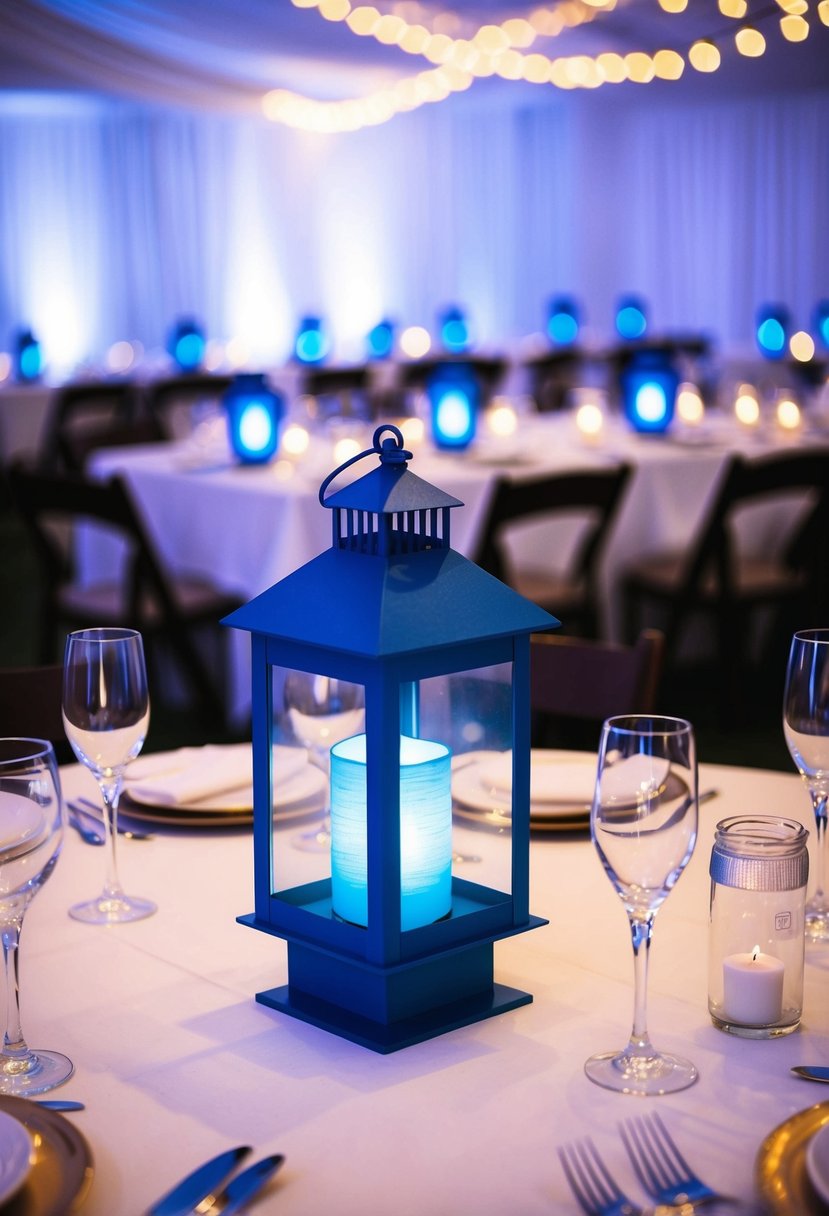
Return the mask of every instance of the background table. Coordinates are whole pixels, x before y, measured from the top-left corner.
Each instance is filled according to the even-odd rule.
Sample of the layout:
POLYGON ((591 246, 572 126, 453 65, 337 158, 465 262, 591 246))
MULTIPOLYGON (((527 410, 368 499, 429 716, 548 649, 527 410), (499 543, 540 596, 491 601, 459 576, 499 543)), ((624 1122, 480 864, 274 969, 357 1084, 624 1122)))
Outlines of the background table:
MULTIPOLYGON (((287 1154, 275 1191, 254 1210, 289 1216, 329 1213, 339 1216, 530 1216, 577 1212, 555 1157, 557 1144, 591 1133, 623 1185, 640 1195, 617 1133, 617 1121, 657 1109, 709 1184, 749 1197, 756 1152, 766 1134, 795 1111, 825 1099, 826 1091, 789 1074, 791 1064, 829 1062, 829 948, 808 948, 804 1020, 799 1032, 775 1041, 746 1041, 715 1030, 706 1011, 708 865, 715 822, 735 813, 786 814, 810 824, 807 791, 795 775, 701 765, 700 789, 716 786, 721 796, 703 805, 696 855, 658 916, 651 961, 649 1023, 656 1046, 690 1055, 701 1070, 697 1085, 677 1095, 641 1100, 600 1090, 581 1071, 587 1055, 626 1043, 632 1018, 632 959, 627 919, 587 837, 536 836, 531 845, 531 910, 551 923, 496 946, 496 977, 535 994, 531 1005, 384 1058, 254 1003, 255 992, 286 981, 285 943, 236 924, 235 916, 252 911, 252 844, 249 830, 160 833, 154 843, 119 842, 124 887, 158 901, 157 915, 132 925, 104 928, 80 924, 67 917, 68 905, 100 889, 104 858, 70 832, 57 868, 28 911, 22 947, 23 1021, 30 1044, 67 1052, 77 1073, 57 1094, 84 1100, 88 1109, 71 1117, 92 1145, 97 1173, 83 1216, 134 1216, 202 1158, 238 1143, 287 1154)), ((456 845, 496 861, 504 841, 487 830, 456 826, 456 845)), ((95 788, 88 771, 63 769, 65 795, 95 788)))
MULTIPOLYGON (((628 461, 634 467, 603 555, 601 577, 605 636, 619 638, 618 576, 629 561, 649 551, 688 544, 733 451, 767 453, 784 442, 774 433, 747 433, 726 417, 710 422, 708 431, 679 431, 675 437, 639 437, 620 419, 613 419, 601 441, 590 443, 580 436, 570 413, 524 419, 519 434, 501 440, 488 436, 462 454, 439 454, 426 442, 415 450, 411 471, 460 499, 465 506, 452 511, 452 546, 464 554, 473 554, 496 476, 504 474, 515 478, 628 461)), ((331 545, 331 514, 319 506, 317 494, 322 479, 337 466, 331 435, 314 435, 308 455, 298 460, 280 459, 272 465, 239 467, 231 462, 222 443, 201 449, 193 441, 103 450, 92 456, 92 475, 103 477, 118 472, 125 476, 164 558, 173 569, 208 575, 248 600, 331 545)), ((566 564, 579 530, 572 524, 530 524, 517 535, 516 553, 553 567, 566 564)), ((751 510, 741 531, 754 550, 766 552, 783 542, 786 532, 779 511, 751 510)), ((248 637, 235 639, 232 663, 231 718, 243 719, 249 706, 248 637)), ((85 561, 89 574, 111 561, 87 547, 85 561)), ((787 446, 829 441, 829 436, 787 439, 787 446)), ((371 428, 359 432, 363 447, 370 446, 371 428)), ((375 466, 371 458, 355 467, 360 474, 375 466)))

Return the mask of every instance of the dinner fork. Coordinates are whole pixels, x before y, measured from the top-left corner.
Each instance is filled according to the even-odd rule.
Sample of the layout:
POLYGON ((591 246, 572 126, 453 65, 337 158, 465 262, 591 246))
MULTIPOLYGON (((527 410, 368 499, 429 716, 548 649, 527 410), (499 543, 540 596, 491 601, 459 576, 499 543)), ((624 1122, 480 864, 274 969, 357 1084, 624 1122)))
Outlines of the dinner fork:
POLYGON ((648 1194, 659 1203, 679 1205, 687 1204, 696 1205, 715 1203, 742 1206, 742 1201, 720 1193, 707 1186, 693 1171, 681 1153, 659 1114, 652 1113, 620 1124, 621 1136, 637 1177, 648 1194))
POLYGON ((591 1139, 586 1139, 559 1146, 558 1153, 567 1182, 585 1216, 643 1216, 642 1209, 631 1201, 622 1191, 610 1173, 591 1139))

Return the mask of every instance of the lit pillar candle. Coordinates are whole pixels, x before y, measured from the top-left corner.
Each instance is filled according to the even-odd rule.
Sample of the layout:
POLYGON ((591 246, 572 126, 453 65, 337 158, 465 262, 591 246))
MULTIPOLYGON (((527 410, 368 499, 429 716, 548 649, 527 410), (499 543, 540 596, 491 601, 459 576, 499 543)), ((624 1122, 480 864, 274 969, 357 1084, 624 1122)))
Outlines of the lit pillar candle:
POLYGON ((723 962, 723 1014, 726 1020, 746 1025, 770 1025, 780 1021, 782 1014, 784 963, 778 959, 763 952, 756 946, 752 952, 735 954, 725 958, 723 962))
MULTIPOLYGON (((401 927, 404 931, 437 921, 451 911, 452 812, 451 807, 451 752, 443 744, 401 735, 400 767, 401 873, 401 927)), ((331 748, 331 839, 332 901, 334 912, 344 920, 363 926, 367 925, 367 825, 366 736, 361 734, 340 742, 331 748)))

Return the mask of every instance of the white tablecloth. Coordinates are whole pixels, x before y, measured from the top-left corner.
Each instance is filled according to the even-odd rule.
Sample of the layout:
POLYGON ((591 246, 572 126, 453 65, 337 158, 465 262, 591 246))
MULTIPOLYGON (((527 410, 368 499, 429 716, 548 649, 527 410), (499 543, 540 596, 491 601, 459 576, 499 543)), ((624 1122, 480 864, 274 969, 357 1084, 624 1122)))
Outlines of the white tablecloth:
MULTIPOLYGON (((280 1150, 288 1158, 274 1190, 255 1210, 289 1216, 329 1213, 339 1216, 545 1216, 577 1212, 555 1157, 557 1144, 591 1133, 623 1185, 642 1198, 617 1135, 617 1121, 657 1109, 709 1184, 748 1198, 752 1193, 755 1155, 766 1133, 793 1113, 824 1099, 826 1091, 789 1074, 791 1064, 829 1062, 829 949, 808 948, 804 1020, 799 1032, 775 1041, 748 1041, 721 1033, 710 1023, 706 1001, 708 863, 715 822, 737 813, 783 814, 810 822, 808 795, 797 776, 702 765, 700 789, 715 785, 721 796, 703 806, 696 855, 657 918, 651 962, 649 1024, 655 1045, 693 1057, 701 1076, 695 1086, 677 1095, 641 1100, 606 1092, 586 1080, 581 1064, 594 1051, 623 1046, 630 1030, 633 998, 630 936, 624 912, 587 838, 536 837, 531 844, 531 909, 550 924, 496 945, 496 979, 534 993, 533 1004, 384 1058, 256 1004, 254 994, 286 980, 285 943, 237 924, 234 917, 253 911, 251 837, 249 831, 160 833, 153 843, 119 842, 124 887, 158 901, 157 915, 132 925, 103 928, 71 921, 67 906, 100 890, 105 858, 70 832, 57 868, 26 914, 21 961, 24 1028, 32 1045, 62 1050, 74 1060, 76 1073, 57 1095, 85 1100, 86 1111, 69 1116, 90 1140, 97 1170, 83 1216, 134 1216, 203 1158, 235 1144, 252 1144, 261 1155, 280 1150)), ((491 860, 505 845, 497 835, 458 825, 455 845, 491 860)), ((93 780, 84 769, 63 769, 64 794, 93 791, 93 780)))
MULTIPOLYGON (((520 435, 497 441, 486 437, 462 455, 438 454, 426 442, 417 449, 410 466, 412 471, 462 500, 465 506, 452 511, 452 545, 463 554, 473 552, 494 481, 499 472, 517 476, 629 461, 634 468, 601 562, 605 635, 618 638, 620 629, 617 587, 620 570, 635 557, 665 546, 680 546, 690 541, 732 451, 766 453, 781 442, 775 435, 748 435, 725 417, 711 424, 707 436, 689 432, 668 438, 635 436, 622 420, 615 420, 599 442, 589 443, 579 436, 571 415, 546 415, 524 421, 520 435)), ((201 465, 193 444, 186 443, 103 450, 92 457, 91 472, 102 477, 117 471, 125 475, 164 557, 173 569, 208 574, 246 599, 261 592, 331 545, 331 513, 321 508, 316 495, 323 477, 337 465, 328 439, 315 436, 308 456, 295 462, 283 458, 268 467, 235 467, 220 447, 205 454, 201 465)), ((516 540, 516 552, 549 566, 565 564, 575 536, 573 525, 530 525, 516 540)), ((249 706, 249 643, 246 635, 232 639, 230 717, 243 719, 249 706)), ((778 514, 751 513, 744 531, 758 551, 781 543, 784 532, 778 514)), ((87 567, 93 571, 108 560, 86 549, 87 567)), ((372 457, 355 467, 361 474, 375 466, 372 457)), ((368 448, 372 434, 368 428, 361 437, 368 448)))

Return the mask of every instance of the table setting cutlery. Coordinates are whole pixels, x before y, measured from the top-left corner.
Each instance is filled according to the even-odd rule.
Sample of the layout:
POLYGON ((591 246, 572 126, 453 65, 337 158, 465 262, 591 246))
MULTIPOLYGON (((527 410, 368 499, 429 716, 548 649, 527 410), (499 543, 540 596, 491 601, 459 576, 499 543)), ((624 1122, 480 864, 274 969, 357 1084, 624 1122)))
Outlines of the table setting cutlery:
POLYGON ((824 1083, 829 1083, 829 1066, 803 1065, 800 1065, 791 1067, 790 1071, 800 1077, 807 1080, 824 1083))
POLYGON ((232 1216, 244 1208, 277 1172, 284 1162, 283 1154, 273 1154, 259 1160, 232 1177, 235 1170, 252 1151, 251 1146, 239 1146, 223 1152, 205 1162, 183 1178, 148 1209, 147 1216, 232 1216))
POLYGON ((67 821, 69 826, 74 829, 86 844, 99 847, 105 845, 105 839, 102 828, 100 832, 94 826, 89 826, 81 819, 72 805, 67 803, 67 821))
POLYGON ((64 1099, 53 1099, 51 1100, 35 1100, 35 1104, 49 1110, 65 1113, 85 1110, 85 1104, 79 1101, 64 1099))
MULTIPOLYGON (((100 828, 101 843, 104 843, 103 836, 103 822, 101 810, 91 801, 83 797, 79 797, 75 800, 67 802, 67 806, 71 814, 77 819, 93 824, 96 828, 100 828)), ((127 839, 139 841, 150 841, 154 839, 154 834, 125 827, 120 821, 117 825, 117 833, 127 839)))

